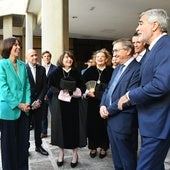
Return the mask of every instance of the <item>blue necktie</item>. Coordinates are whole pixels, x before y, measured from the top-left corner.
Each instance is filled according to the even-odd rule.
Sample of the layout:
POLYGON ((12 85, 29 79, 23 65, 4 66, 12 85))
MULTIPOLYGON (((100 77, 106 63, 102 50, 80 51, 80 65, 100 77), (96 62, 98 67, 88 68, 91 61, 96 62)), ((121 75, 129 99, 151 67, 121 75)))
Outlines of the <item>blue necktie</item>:
POLYGON ((117 74, 116 73, 115 77, 113 77, 111 81, 113 81, 110 83, 112 83, 108 91, 107 95, 107 99, 106 100, 108 105, 110 105, 112 102, 112 95, 115 88, 122 74, 123 68, 125 65, 121 65, 116 69, 118 69, 117 74))

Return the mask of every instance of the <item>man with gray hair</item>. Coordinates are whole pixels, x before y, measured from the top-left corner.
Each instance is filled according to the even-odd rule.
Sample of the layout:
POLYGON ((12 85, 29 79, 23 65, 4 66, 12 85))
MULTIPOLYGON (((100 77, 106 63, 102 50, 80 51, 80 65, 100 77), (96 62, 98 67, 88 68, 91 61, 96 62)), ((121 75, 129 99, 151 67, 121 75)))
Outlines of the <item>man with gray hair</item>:
POLYGON ((121 97, 118 103, 118 108, 122 111, 122 105, 126 103, 130 105, 136 105, 138 110, 138 114, 139 128, 142 140, 138 163, 137 170, 164 170, 164 161, 170 146, 170 38, 167 34, 168 17, 166 11, 162 9, 152 9, 142 13, 139 20, 139 24, 136 30, 138 34, 140 42, 146 42, 149 46, 149 50, 144 61, 141 65, 140 80, 140 87, 128 91, 125 95, 121 97))
POLYGON ((130 107, 122 111, 118 110, 117 105, 119 98, 130 89, 138 87, 140 67, 140 65, 133 57, 134 47, 130 39, 119 39, 113 43, 113 56, 119 59, 119 63, 120 65, 116 67, 113 73, 110 81, 107 88, 104 93, 100 105, 100 114, 102 118, 107 119, 107 130, 111 147, 113 159, 115 170, 136 170, 136 166, 137 162, 136 158, 136 154, 133 148, 132 136, 133 134, 133 126, 137 124, 137 118, 136 120, 137 112, 135 106, 130 107))

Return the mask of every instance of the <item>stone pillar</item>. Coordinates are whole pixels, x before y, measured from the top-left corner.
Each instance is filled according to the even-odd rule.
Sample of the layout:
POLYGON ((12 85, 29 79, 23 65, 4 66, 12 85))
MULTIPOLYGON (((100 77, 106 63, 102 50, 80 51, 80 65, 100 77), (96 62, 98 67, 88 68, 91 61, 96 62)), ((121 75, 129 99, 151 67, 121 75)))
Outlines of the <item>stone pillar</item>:
POLYGON ((69 38, 68 19, 68 0, 42 0, 42 13, 41 11, 42 17, 42 22, 41 20, 42 26, 42 52, 46 50, 50 51, 52 54, 52 63, 55 64, 57 60, 63 51, 69 49, 69 38))
POLYGON ((25 51, 29 50, 27 49, 32 49, 33 47, 33 14, 29 13, 27 13, 26 16, 26 25, 25 29, 26 27, 25 34, 25 51))
POLYGON ((7 16, 4 16, 3 19, 3 39, 5 39, 13 36, 13 26, 12 22, 13 24, 12 20, 13 20, 11 15, 7 16))

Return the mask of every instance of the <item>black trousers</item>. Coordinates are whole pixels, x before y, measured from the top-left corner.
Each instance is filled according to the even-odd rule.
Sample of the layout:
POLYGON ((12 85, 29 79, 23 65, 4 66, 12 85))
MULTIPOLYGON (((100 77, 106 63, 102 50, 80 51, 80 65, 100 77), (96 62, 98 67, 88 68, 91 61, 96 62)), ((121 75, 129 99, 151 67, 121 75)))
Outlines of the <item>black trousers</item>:
POLYGON ((47 134, 48 122, 48 103, 49 102, 45 101, 42 106, 43 107, 42 114, 41 130, 42 133, 47 134))
POLYGON ((26 115, 25 113, 21 112, 21 115, 19 119, 15 120, 1 120, 1 148, 2 162, 2 166, 3 170, 28 170, 28 157, 29 137, 29 119, 26 115))
POLYGON ((40 108, 33 110, 30 111, 31 116, 32 114, 32 119, 34 127, 34 132, 35 146, 37 147, 41 146, 42 142, 41 137, 41 129, 42 115, 43 115, 42 112, 43 107, 40 107, 40 108))

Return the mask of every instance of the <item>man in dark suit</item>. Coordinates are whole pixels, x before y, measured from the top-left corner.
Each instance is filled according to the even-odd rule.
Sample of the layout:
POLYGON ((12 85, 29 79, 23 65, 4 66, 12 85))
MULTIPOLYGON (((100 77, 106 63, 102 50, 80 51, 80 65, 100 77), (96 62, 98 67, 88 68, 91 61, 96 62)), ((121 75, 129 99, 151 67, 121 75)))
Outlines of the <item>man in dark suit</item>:
POLYGON ((132 36, 132 42, 134 46, 134 53, 133 57, 135 58, 137 62, 142 63, 145 57, 146 52, 147 44, 143 42, 140 42, 139 39, 137 32, 132 36))
MULTIPOLYGON (((135 32, 135 33, 132 37, 132 42, 134 46, 134 54, 133 56, 136 60, 138 62, 141 64, 144 60, 146 55, 146 50, 147 44, 143 42, 140 42, 139 39, 137 32, 135 32)), ((134 123, 133 128, 133 133, 132 138, 134 149, 136 153, 136 157, 137 157, 138 149, 138 118, 136 114, 136 120, 137 118, 136 125, 134 123)))
MULTIPOLYGON (((51 106, 50 108, 51 103, 52 93, 50 89, 48 89, 48 91, 46 95, 45 94, 44 102, 42 108, 43 106, 43 108, 42 112, 43 111, 42 115, 43 113, 41 128, 41 138, 43 138, 47 137, 48 120, 48 105, 50 110, 51 110, 51 106)), ((45 69, 46 71, 47 83, 48 81, 49 75, 55 70, 57 69, 57 66, 53 65, 51 62, 51 58, 52 56, 50 52, 48 51, 44 51, 42 54, 42 65, 45 69)))
POLYGON ((145 61, 141 64, 140 83, 139 87, 129 91, 125 95, 121 97, 118 103, 118 107, 121 111, 123 103, 131 103, 131 105, 137 105, 138 112, 139 128, 142 140, 140 153, 139 154, 139 159, 137 167, 137 170, 164 170, 164 161, 170 146, 170 38, 167 34, 168 17, 166 11, 162 9, 152 9, 142 13, 139 20, 139 24, 136 30, 137 30, 140 41, 149 44, 149 48, 150 52, 147 53, 145 61))
POLYGON ((44 97, 47 91, 47 84, 46 79, 45 68, 44 67, 37 64, 38 60, 38 55, 36 51, 32 49, 29 49, 27 52, 27 57, 26 55, 27 61, 27 67, 28 75, 30 83, 31 95, 31 104, 32 108, 30 112, 31 116, 32 114, 33 125, 34 123, 34 128, 35 146, 36 146, 35 150, 43 155, 48 155, 48 152, 40 145, 42 145, 42 141, 40 136, 41 134, 41 129, 42 111, 42 104, 44 100, 44 97))
POLYGON ((140 64, 133 58, 134 48, 133 44, 132 44, 131 40, 127 39, 119 39, 113 43, 113 56, 119 58, 120 66, 116 67, 113 73, 107 89, 106 90, 103 95, 100 106, 100 114, 103 119, 108 119, 107 124, 107 128, 109 139, 111 146, 114 165, 116 170, 124 169, 129 170, 136 170, 136 166, 137 162, 135 153, 133 148, 132 137, 132 132, 133 124, 135 124, 136 118, 135 118, 137 113, 135 107, 130 107, 126 110, 120 111, 117 106, 118 101, 121 95, 125 93, 129 90, 137 87, 139 82, 139 78, 140 64), (121 67, 124 69, 120 72, 121 67))

